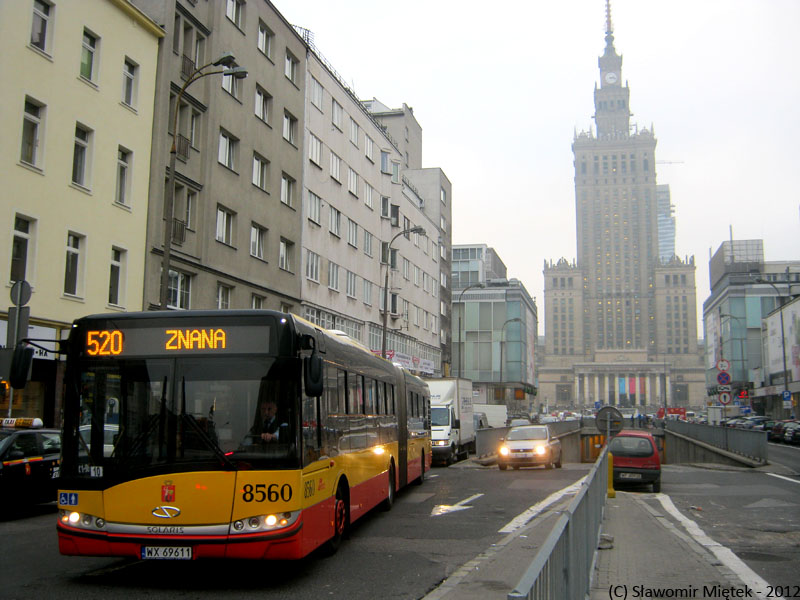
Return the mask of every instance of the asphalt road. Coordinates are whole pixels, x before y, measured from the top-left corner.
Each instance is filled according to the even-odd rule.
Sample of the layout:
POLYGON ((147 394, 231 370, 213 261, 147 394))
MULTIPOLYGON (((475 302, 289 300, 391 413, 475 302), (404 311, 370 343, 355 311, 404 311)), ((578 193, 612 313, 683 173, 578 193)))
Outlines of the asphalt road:
POLYGON ((423 486, 411 486, 400 492, 392 512, 374 511, 357 523, 337 554, 329 558, 313 555, 301 561, 263 562, 202 561, 158 561, 136 562, 103 558, 64 557, 58 553, 55 528, 56 510, 53 504, 0 519, 0 538, 3 550, 0 565, 0 598, 100 599, 147 598, 277 598, 299 600, 330 598, 382 600, 422 598, 462 565, 471 560, 507 535, 501 532, 517 515, 585 475, 592 465, 574 464, 551 470, 541 468, 501 471, 494 467, 483 467, 468 461, 446 468, 434 468, 423 486))

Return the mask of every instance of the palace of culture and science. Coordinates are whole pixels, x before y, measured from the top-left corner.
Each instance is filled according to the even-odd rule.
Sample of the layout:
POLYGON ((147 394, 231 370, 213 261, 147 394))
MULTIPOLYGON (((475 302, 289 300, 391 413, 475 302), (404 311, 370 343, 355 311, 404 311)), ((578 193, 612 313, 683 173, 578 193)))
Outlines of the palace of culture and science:
POLYGON ((573 142, 577 245, 577 260, 558 259, 544 264, 545 346, 539 373, 538 404, 549 407, 590 407, 600 404, 653 412, 664 406, 700 406, 705 395, 705 383, 697 332, 695 273, 694 256, 683 260, 674 253, 675 228, 667 185, 657 185, 654 130, 631 125, 630 90, 622 74, 622 58, 615 50, 610 8, 607 2, 605 49, 599 60, 600 86, 594 85, 595 132, 577 132, 573 142))

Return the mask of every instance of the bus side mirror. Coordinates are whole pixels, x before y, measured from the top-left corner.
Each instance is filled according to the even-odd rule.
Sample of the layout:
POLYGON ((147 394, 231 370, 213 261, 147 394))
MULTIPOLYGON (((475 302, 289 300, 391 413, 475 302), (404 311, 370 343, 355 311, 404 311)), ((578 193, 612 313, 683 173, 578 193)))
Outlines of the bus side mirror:
POLYGON ((318 352, 314 351, 311 355, 303 359, 304 382, 305 392, 308 397, 321 397, 323 390, 323 361, 318 352))
POLYGON ((24 342, 20 342, 15 346, 12 357, 9 373, 9 382, 12 388, 16 389, 20 389, 24 388, 29 378, 29 374, 31 369, 34 350, 33 346, 24 342))

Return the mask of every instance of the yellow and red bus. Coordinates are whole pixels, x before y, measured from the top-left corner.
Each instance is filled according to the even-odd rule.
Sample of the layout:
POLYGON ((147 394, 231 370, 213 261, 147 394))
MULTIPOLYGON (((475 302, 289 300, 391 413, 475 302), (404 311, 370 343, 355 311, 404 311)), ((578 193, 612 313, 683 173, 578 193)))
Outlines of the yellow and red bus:
MULTIPOLYGON (((63 352, 67 353, 57 528, 60 552, 65 555, 115 556, 161 559, 243 558, 252 559, 299 559, 322 546, 331 553, 337 549, 350 524, 377 506, 391 508, 397 490, 411 482, 422 483, 431 461, 429 390, 421 380, 342 335, 322 329, 291 314, 261 310, 232 311, 167 311, 88 316, 75 321, 63 352), (275 401, 279 426, 272 435, 261 436, 260 402, 275 401)), ((16 381, 25 371, 25 344, 15 357, 16 381)))

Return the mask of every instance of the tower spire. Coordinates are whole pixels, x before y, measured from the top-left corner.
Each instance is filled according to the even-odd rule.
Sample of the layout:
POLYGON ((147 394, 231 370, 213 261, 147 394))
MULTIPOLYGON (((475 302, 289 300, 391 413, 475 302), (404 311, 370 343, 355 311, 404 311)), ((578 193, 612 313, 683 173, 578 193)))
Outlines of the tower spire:
POLYGON ((613 43, 614 39, 613 32, 613 26, 611 18, 611 11, 610 0, 606 0, 606 32, 605 40, 608 48, 613 48, 613 43))

